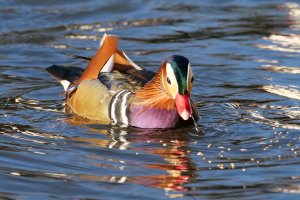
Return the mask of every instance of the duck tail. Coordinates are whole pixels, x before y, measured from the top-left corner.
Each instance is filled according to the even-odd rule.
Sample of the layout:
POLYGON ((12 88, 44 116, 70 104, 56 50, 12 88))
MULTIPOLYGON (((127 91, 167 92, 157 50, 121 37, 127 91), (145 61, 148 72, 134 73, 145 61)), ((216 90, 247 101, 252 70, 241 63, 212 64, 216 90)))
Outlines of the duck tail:
POLYGON ((46 67, 46 71, 57 80, 57 81, 61 83, 64 88, 65 92, 68 89, 71 84, 73 84, 82 76, 84 69, 77 67, 71 67, 59 65, 53 65, 47 68, 46 67))

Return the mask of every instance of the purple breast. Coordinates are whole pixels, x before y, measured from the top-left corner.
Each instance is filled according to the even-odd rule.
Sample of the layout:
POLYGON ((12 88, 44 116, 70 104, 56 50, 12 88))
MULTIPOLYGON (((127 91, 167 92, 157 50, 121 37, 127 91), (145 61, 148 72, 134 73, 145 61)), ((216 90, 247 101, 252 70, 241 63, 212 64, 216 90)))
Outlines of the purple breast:
POLYGON ((132 105, 129 109, 129 124, 132 126, 143 128, 171 128, 176 127, 179 121, 180 117, 176 109, 168 110, 165 109, 161 110, 153 108, 145 109, 147 110, 143 111, 144 107, 142 106, 136 106, 132 105))

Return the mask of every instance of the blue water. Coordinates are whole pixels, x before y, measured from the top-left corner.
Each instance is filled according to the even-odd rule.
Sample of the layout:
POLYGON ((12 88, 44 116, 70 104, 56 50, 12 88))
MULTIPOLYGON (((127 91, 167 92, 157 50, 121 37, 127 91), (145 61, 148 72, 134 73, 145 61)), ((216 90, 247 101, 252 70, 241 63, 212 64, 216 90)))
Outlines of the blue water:
POLYGON ((300 107, 299 55, 300 49, 300 2, 272 1, 218 1, 134 1, 86 1, 56 0, 52 1, 18 0, 0 0, 0 175, 0 199, 167 199, 171 198, 186 199, 300 199, 300 189, 300 107), (198 122, 200 134, 192 127, 169 130, 153 131, 130 128, 124 129, 93 123, 64 112, 64 97, 60 95, 64 89, 46 73, 45 68, 53 64, 73 65, 85 67, 87 62, 73 55, 92 56, 104 32, 121 36, 120 46, 137 64, 156 71, 162 60, 172 54, 180 54, 189 58, 195 77, 193 97, 201 117, 198 122))

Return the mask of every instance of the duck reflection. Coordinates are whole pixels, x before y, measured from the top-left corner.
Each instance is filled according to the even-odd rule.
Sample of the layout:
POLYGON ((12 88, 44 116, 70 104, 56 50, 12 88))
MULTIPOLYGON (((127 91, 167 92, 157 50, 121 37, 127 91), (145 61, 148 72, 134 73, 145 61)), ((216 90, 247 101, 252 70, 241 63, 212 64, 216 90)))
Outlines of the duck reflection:
MULTIPOLYGON (((98 128, 88 127, 88 130, 92 133, 99 133, 107 137, 102 138, 80 137, 74 138, 75 140, 88 143, 88 146, 95 148, 112 148, 126 151, 133 155, 128 157, 127 152, 125 158, 121 154, 114 157, 122 156, 122 159, 110 158, 116 162, 118 162, 118 168, 123 175, 125 170, 129 171, 128 176, 108 175, 88 175, 84 174, 79 176, 84 180, 105 182, 122 183, 130 183, 142 185, 150 187, 159 188, 169 191, 188 191, 186 184, 192 182, 197 176, 196 168, 190 157, 190 151, 188 146, 189 140, 189 136, 187 130, 183 129, 163 130, 147 130, 131 128, 123 129, 108 126, 101 129, 98 128), (128 165, 139 165, 137 171, 144 171, 144 174, 152 174, 150 175, 132 175, 128 165), (141 162, 138 156, 147 155, 163 158, 149 161, 149 159, 144 160, 141 156, 141 162), (123 159, 128 159, 130 161, 124 161, 123 159), (158 173, 153 176, 153 172, 158 173)), ((95 159, 96 156, 87 156, 91 159, 95 159)), ((103 164, 98 163, 97 166, 103 166, 103 164)))

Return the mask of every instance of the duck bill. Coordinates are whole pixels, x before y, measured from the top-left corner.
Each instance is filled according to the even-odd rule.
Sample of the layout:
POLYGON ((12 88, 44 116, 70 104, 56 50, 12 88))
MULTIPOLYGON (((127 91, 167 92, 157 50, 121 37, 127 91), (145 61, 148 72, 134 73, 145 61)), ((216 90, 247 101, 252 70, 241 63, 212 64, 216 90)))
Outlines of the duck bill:
POLYGON ((185 95, 183 95, 177 94, 175 98, 175 102, 177 109, 177 110, 179 114, 184 120, 188 120, 190 118, 191 114, 191 109, 190 98, 190 94, 188 93, 185 95))

